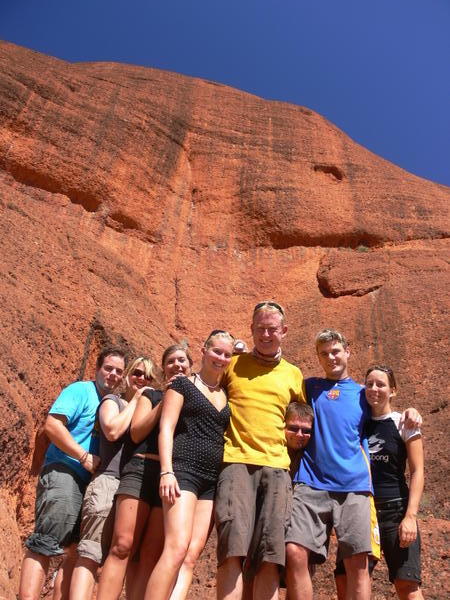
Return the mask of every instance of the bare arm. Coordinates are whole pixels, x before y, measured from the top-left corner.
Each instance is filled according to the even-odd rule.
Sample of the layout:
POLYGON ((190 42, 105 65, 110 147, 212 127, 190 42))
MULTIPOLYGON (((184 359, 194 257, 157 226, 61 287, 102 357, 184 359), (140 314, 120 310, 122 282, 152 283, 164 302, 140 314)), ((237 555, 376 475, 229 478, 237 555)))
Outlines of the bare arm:
POLYGON ((100 460, 99 457, 86 452, 83 447, 74 440, 66 426, 67 419, 64 415, 54 414, 49 414, 44 425, 44 431, 52 443, 66 454, 77 460, 81 459, 83 467, 90 472, 93 473, 99 464, 100 460))
POLYGON ((423 447, 422 437, 418 435, 406 442, 408 462, 410 473, 410 485, 408 505, 406 513, 402 521, 399 526, 399 531, 400 547, 408 547, 417 537, 417 515, 424 485, 424 470, 423 447))
POLYGON ((99 413, 99 417, 100 425, 105 436, 110 441, 116 441, 124 434, 129 426, 137 405, 137 399, 136 394, 120 413, 119 408, 114 400, 106 399, 101 405, 99 413))
POLYGON ((137 401, 137 405, 131 423, 131 438, 134 443, 138 443, 145 439, 156 425, 161 415, 162 405, 162 401, 155 407, 153 407, 150 399, 145 396, 140 395, 137 401))
POLYGON ((160 425, 159 444, 159 449, 161 469, 161 473, 168 472, 170 473, 160 477, 160 494, 161 498, 173 504, 180 493, 179 487, 175 475, 169 474, 173 471, 172 461, 173 439, 175 428, 179 418, 184 399, 181 394, 172 389, 168 389, 164 396, 160 425))

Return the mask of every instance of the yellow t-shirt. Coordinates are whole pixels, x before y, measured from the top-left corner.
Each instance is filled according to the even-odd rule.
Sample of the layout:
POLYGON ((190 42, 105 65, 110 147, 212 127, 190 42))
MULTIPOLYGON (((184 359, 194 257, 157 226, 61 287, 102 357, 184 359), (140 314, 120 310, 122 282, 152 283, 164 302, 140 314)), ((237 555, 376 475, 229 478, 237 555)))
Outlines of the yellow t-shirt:
POLYGON ((227 391, 231 412, 230 424, 225 434, 224 462, 249 464, 288 469, 290 462, 286 447, 284 428, 284 419, 285 409, 290 401, 306 402, 302 372, 298 368, 283 359, 275 366, 267 366, 260 363, 250 354, 242 354, 233 357, 224 375, 223 383, 227 391))

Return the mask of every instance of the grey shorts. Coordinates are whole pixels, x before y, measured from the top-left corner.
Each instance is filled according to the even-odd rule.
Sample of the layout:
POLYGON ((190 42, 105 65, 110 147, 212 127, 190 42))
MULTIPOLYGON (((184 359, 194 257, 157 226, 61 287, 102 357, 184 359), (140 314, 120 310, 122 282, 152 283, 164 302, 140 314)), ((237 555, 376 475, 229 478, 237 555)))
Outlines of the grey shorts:
POLYGON ((322 562, 326 561, 331 530, 334 528, 338 542, 338 561, 360 553, 370 553, 372 549, 372 540, 370 502, 371 494, 363 492, 337 493, 314 489, 301 483, 295 485, 294 489, 292 510, 290 522, 286 536, 286 543, 293 543, 304 546, 316 555, 322 562))
POLYGON ((226 465, 219 476, 216 493, 215 514, 218 536, 217 555, 219 567, 228 557, 247 557, 255 572, 264 561, 285 566, 285 552, 284 535, 290 512, 292 493, 290 476, 286 470, 269 467, 232 463, 226 465))
POLYGON ((79 540, 79 534, 82 500, 87 484, 67 466, 61 463, 53 463, 44 467, 40 473, 36 491, 35 514, 35 529, 25 542, 26 547, 31 551, 46 556, 56 556, 64 553, 64 548, 79 540))
POLYGON ((81 517, 81 526, 80 541, 77 549, 79 556, 90 559, 99 564, 102 564, 108 554, 112 537, 114 522, 114 497, 120 482, 116 477, 109 475, 101 474, 94 477, 88 486, 83 501, 81 517))

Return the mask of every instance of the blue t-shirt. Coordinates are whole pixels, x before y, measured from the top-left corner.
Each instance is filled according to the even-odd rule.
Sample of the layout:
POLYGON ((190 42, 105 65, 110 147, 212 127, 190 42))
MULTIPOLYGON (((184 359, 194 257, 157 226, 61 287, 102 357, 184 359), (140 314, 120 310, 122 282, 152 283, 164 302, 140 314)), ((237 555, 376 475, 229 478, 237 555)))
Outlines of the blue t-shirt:
MULTIPOLYGON (((62 391, 50 409, 49 414, 66 416, 67 421, 66 426, 74 440, 90 453, 98 455, 99 439, 97 432, 93 431, 98 407, 101 398, 93 381, 72 383, 62 391)), ((85 481, 89 481, 91 474, 75 459, 69 456, 52 443, 51 443, 46 453, 44 465, 57 462, 66 464, 85 481)))
POLYGON ((307 399, 314 411, 313 435, 304 452, 300 467, 294 478, 294 482, 302 482, 313 488, 335 492, 372 492, 367 440, 364 439, 364 425, 370 415, 363 387, 350 378, 337 381, 320 378, 310 378, 305 381, 307 399))

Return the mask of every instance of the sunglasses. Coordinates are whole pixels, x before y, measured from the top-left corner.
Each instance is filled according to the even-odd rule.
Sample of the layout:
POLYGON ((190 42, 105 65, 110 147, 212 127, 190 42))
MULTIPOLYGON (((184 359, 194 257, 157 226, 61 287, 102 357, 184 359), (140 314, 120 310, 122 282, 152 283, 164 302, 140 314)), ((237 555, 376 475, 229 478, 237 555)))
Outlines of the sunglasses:
POLYGON ((225 330, 219 329, 216 329, 212 330, 205 341, 205 343, 212 337, 219 334, 225 334, 229 336, 234 341, 235 339, 233 335, 229 332, 225 330))
POLYGON ((286 427, 287 431, 294 433, 298 433, 301 432, 303 436, 304 435, 311 435, 312 431, 312 428, 304 428, 299 426, 293 425, 287 425, 286 427))
POLYGON ((264 301, 257 304, 255 305, 253 313, 254 313, 260 309, 266 307, 272 307, 279 311, 283 317, 285 316, 285 312, 283 308, 278 303, 271 301, 264 301))
POLYGON ((145 373, 146 372, 140 369, 134 369, 131 374, 133 376, 138 378, 142 378, 142 377, 148 380, 149 380, 153 379, 145 373))

